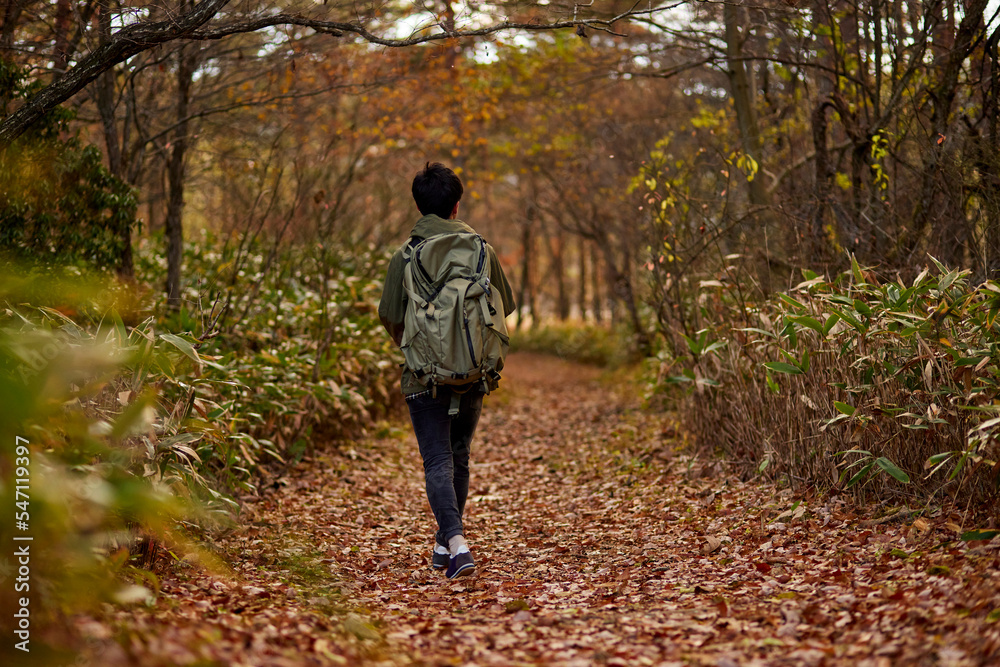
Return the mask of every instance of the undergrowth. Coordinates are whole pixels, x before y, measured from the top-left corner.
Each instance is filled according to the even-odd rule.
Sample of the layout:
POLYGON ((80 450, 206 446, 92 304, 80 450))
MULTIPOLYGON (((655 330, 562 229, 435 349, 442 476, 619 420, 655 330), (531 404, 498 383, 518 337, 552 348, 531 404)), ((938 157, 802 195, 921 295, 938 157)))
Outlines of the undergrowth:
POLYGON ((1000 434, 1000 322, 1000 285, 992 281, 970 285, 968 271, 949 270, 936 262, 910 283, 882 281, 853 262, 852 270, 830 280, 807 271, 798 287, 755 306, 744 307, 717 282, 708 287, 699 301, 701 330, 685 339, 686 349, 680 355, 661 354, 656 386, 658 394, 680 398, 682 419, 698 444, 720 452, 748 473, 758 473, 795 484, 838 488, 916 504, 947 496, 976 511, 995 512, 1000 468, 997 439, 1000 434))
MULTIPOLYGON (((4 400, 0 468, 30 481, 22 512, 31 522, 16 524, 13 510, 0 523, 0 538, 28 530, 45 548, 32 555, 32 580, 39 590, 31 617, 42 623, 107 602, 140 603, 150 599, 159 582, 149 570, 160 554, 219 565, 199 542, 238 513, 242 496, 309 453, 365 434, 396 400, 396 355, 375 314, 383 255, 372 247, 317 254, 307 247, 268 245, 262 239, 220 238, 207 234, 186 246, 185 269, 189 278, 180 310, 153 299, 166 271, 155 243, 143 242, 136 253, 138 285, 71 268, 68 275, 46 280, 51 271, 7 263, 0 279, 0 395, 4 400)), ((0 481, 0 500, 14 508, 18 489, 0 481)), ((13 587, 5 587, 0 602, 13 609, 13 587)))
POLYGON ((572 361, 611 369, 618 368, 638 360, 638 355, 628 333, 624 329, 620 328, 570 322, 551 322, 534 327, 513 331, 511 335, 511 351, 526 351, 548 354, 572 361))

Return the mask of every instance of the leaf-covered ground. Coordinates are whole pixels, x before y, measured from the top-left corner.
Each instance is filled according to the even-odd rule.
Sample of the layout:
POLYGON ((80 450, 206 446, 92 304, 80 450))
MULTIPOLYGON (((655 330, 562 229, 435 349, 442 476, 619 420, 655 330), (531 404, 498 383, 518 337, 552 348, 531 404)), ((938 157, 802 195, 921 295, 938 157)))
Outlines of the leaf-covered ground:
POLYGON ((85 655, 98 664, 384 665, 799 665, 1000 665, 1000 551, 997 543, 964 543, 957 539, 961 518, 944 510, 917 518, 907 511, 885 520, 866 517, 840 497, 808 497, 728 476, 720 466, 678 455, 670 422, 640 412, 628 388, 600 381, 596 372, 546 357, 513 356, 502 391, 489 398, 474 449, 473 480, 465 526, 479 567, 477 576, 451 582, 429 567, 432 529, 415 442, 408 428, 388 429, 383 437, 308 461, 249 505, 244 524, 220 545, 235 574, 230 578, 177 567, 164 577, 157 604, 79 620, 79 631, 92 641, 85 655))

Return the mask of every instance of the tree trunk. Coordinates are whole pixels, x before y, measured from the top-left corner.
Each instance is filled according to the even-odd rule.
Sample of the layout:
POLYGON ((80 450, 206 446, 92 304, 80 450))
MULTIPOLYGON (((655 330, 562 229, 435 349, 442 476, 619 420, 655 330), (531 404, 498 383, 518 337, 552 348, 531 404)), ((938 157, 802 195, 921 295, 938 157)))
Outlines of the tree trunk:
POLYGON ((813 111, 811 119, 813 144, 815 153, 814 168, 814 203, 811 219, 807 261, 809 266, 818 266, 826 261, 826 236, 825 227, 828 220, 831 200, 831 185, 832 173, 827 146, 827 129, 826 109, 830 102, 822 99, 813 111))
MULTIPOLYGON (((69 56, 70 31, 72 12, 69 0, 57 0, 56 11, 54 22, 55 39, 52 56, 55 71, 64 72, 68 66, 69 56)), ((103 5, 101 13, 105 13, 103 5)))
MULTIPOLYGON (((113 67, 100 74, 95 83, 95 95, 104 134, 109 170, 116 177, 124 181, 124 163, 115 115, 116 101, 115 68, 113 67)), ((126 223, 120 231, 121 236, 122 250, 116 270, 120 277, 131 280, 134 276, 134 269, 130 223, 126 223)), ((97 19, 100 45, 106 44, 111 34, 111 14, 107 4, 103 4, 98 8, 97 19)))
POLYGON ((564 235, 561 229, 557 229, 555 235, 552 239, 551 251, 553 267, 553 272, 557 286, 557 314, 560 321, 566 321, 569 316, 570 302, 565 273, 564 248, 564 235))
POLYGON ((603 322, 603 300, 601 295, 600 262, 599 252, 596 244, 590 244, 591 258, 591 295, 593 316, 595 323, 599 324, 603 322))
POLYGON ((174 134, 167 170, 169 189, 167 212, 165 219, 165 231, 167 239, 167 285, 168 307, 175 310, 181 306, 181 271, 183 243, 183 223, 185 160, 189 139, 189 110, 192 84, 197 55, 196 46, 184 45, 178 51, 177 86, 177 102, 176 113, 178 124, 174 134))
POLYGON ((984 145, 979 146, 980 168, 984 214, 985 235, 983 271, 985 279, 1000 280, 1000 169, 1000 95, 1000 30, 994 30, 987 41, 983 56, 984 60, 988 58, 989 62, 983 66, 989 70, 989 82, 983 84, 984 106, 983 114, 987 120, 987 140, 984 145))
POLYGON ((4 57, 9 57, 13 42, 13 36, 22 12, 27 3, 26 0, 5 0, 3 10, 3 19, 2 28, 0 28, 0 54, 4 57))
POLYGON ((518 309, 515 330, 520 330, 525 313, 529 313, 532 317, 533 327, 536 322, 534 307, 534 298, 532 286, 533 238, 532 232, 535 220, 535 207, 533 203, 529 203, 525 219, 522 224, 521 235, 522 257, 519 291, 517 298, 518 309))
POLYGON ((767 245, 769 240, 768 228, 772 227, 768 195, 761 176, 763 172, 763 148, 755 108, 755 91, 752 87, 743 54, 743 37, 740 27, 740 8, 736 2, 725 2, 723 6, 727 55, 727 64, 732 96, 744 153, 757 163, 757 175, 748 182, 749 202, 757 210, 750 223, 753 228, 747 235, 751 248, 762 254, 756 262, 756 276, 761 290, 765 293, 771 292, 771 279, 767 245))
POLYGON ((933 71, 940 71, 941 75, 931 90, 932 109, 931 120, 932 129, 929 154, 923 170, 920 195, 913 219, 917 234, 909 249, 911 253, 920 246, 920 238, 933 239, 931 248, 945 263, 954 263, 960 256, 961 248, 956 248, 954 238, 967 238, 966 230, 955 231, 951 225, 966 225, 965 219, 951 219, 947 225, 941 224, 935 229, 932 213, 952 209, 949 218, 965 218, 953 208, 963 206, 953 198, 962 194, 949 191, 948 183, 942 183, 944 155, 953 151, 957 138, 949 137, 950 114, 956 96, 963 63, 981 37, 985 10, 988 0, 971 0, 953 40, 950 29, 945 29, 942 38, 950 48, 936 59, 933 71), (942 191, 952 206, 943 206, 937 199, 937 193, 942 191))
MULTIPOLYGON (((608 270, 610 281, 613 287, 615 300, 624 306, 627 312, 629 324, 633 330, 638 351, 642 356, 648 356, 651 350, 651 343, 642 324, 630 274, 632 261, 631 255, 627 248, 622 259, 623 267, 620 271, 616 264, 613 249, 607 239, 603 239, 601 247, 608 270)), ((619 308, 613 308, 613 316, 619 308)))
POLYGON ((577 302, 580 320, 585 323, 587 310, 586 293, 587 265, 586 254, 587 256, 587 242, 582 236, 578 236, 578 279, 577 302))

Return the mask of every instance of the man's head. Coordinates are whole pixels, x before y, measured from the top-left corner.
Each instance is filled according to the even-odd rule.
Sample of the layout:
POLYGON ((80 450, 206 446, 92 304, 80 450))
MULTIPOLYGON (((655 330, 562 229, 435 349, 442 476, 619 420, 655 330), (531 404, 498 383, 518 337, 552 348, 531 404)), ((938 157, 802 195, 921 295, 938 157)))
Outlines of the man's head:
POLYGON ((412 184, 412 194, 418 209, 422 215, 434 214, 445 219, 453 218, 457 212, 458 204, 464 191, 461 180, 453 171, 442 164, 437 162, 429 163, 415 177, 412 184))

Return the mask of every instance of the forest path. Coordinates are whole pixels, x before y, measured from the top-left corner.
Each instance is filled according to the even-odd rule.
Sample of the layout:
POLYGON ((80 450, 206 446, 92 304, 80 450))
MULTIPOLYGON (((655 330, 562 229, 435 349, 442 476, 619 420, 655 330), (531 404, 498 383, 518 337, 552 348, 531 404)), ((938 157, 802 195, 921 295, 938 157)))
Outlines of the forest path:
POLYGON ((948 518, 867 524, 839 499, 798 498, 761 483, 744 483, 674 454, 669 421, 640 411, 629 387, 602 381, 597 371, 548 357, 513 355, 501 391, 488 398, 473 450, 472 484, 465 526, 479 567, 477 576, 451 581, 429 567, 433 531, 416 445, 409 428, 386 428, 379 438, 315 457, 251 504, 245 524, 222 544, 237 577, 225 578, 194 572, 164 576, 161 600, 151 609, 118 612, 116 622, 90 624, 91 636, 115 637, 124 649, 99 642, 93 652, 100 663, 293 665, 324 664, 520 665, 883 665, 910 664, 977 665, 1000 659, 1000 583, 996 549, 956 542, 948 518))

